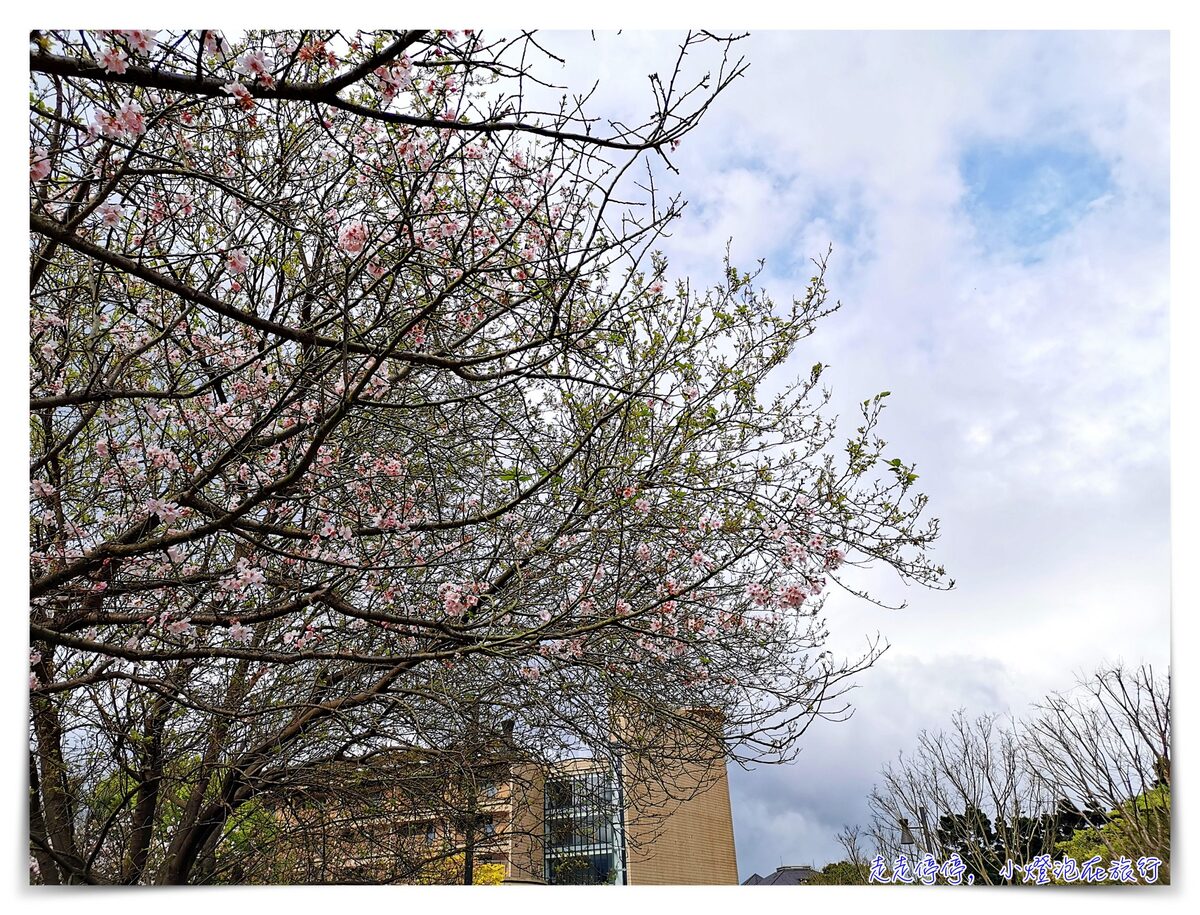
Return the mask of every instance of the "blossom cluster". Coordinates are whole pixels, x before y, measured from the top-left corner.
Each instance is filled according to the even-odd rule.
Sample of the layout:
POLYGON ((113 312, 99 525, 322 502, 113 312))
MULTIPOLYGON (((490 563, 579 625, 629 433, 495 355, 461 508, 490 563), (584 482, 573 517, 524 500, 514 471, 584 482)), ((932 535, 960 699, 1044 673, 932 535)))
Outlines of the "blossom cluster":
POLYGON ((95 133, 110 139, 133 140, 145 133, 146 129, 145 113, 136 99, 128 99, 121 103, 114 113, 97 109, 94 115, 92 128, 95 133))

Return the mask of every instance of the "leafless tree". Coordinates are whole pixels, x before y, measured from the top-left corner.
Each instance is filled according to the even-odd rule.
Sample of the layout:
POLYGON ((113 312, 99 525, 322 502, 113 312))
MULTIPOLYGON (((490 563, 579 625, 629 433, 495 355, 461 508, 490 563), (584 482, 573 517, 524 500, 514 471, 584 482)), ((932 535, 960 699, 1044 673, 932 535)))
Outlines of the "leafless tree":
POLYGON ((870 834, 886 860, 929 853, 941 863, 957 852, 979 882, 1020 882, 1021 874, 1001 875, 1007 861, 1020 866, 1040 855, 1054 855, 1057 844, 1069 840, 1078 829, 1091 829, 1112 854, 1154 855, 1169 863, 1169 806, 1153 790, 1169 786, 1170 700, 1169 678, 1157 678, 1149 666, 1133 671, 1117 666, 1102 669, 1069 692, 1052 694, 1035 706, 1033 715, 1013 722, 991 713, 971 719, 960 709, 947 732, 921 732, 916 752, 883 767, 882 781, 870 795, 872 818, 870 834), (1116 816, 1122 821, 1120 830, 1101 828, 1116 816), (1121 849, 1111 845, 1113 837, 1119 837, 1121 849))
POLYGON ((1056 833, 1039 818, 1054 809, 1055 795, 1028 767, 1015 726, 996 715, 982 715, 972 719, 959 710, 947 732, 920 732, 916 753, 884 766, 881 784, 871 792, 872 836, 886 856, 932 854, 940 863, 956 852, 983 882, 1000 882, 997 875, 1007 860, 1027 861, 1037 854, 1053 851, 1056 833), (900 844, 911 837, 915 844, 900 844))
POLYGON ((1133 853, 1158 856, 1164 863, 1163 881, 1170 881, 1171 690, 1169 673, 1160 676, 1148 665, 1132 669, 1119 665, 1103 669, 1078 683, 1075 689, 1050 695, 1037 706, 1037 712, 1026 728, 1025 743, 1029 763, 1045 783, 1088 808, 1099 809, 1120 818, 1120 829, 1097 829, 1094 833, 1108 849, 1110 857, 1133 853))

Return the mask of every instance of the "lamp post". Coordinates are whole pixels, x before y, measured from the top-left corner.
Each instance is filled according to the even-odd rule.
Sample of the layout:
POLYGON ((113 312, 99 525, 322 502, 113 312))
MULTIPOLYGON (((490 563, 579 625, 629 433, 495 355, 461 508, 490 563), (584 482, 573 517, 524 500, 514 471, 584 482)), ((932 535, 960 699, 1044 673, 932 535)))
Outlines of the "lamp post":
POLYGON ((903 817, 898 818, 898 825, 900 833, 900 844, 903 849, 907 847, 916 847, 918 853, 922 854, 926 851, 932 851, 932 843, 931 834, 927 820, 927 809, 922 805, 917 808, 920 821, 918 828, 924 839, 924 851, 914 835, 907 819, 903 817))

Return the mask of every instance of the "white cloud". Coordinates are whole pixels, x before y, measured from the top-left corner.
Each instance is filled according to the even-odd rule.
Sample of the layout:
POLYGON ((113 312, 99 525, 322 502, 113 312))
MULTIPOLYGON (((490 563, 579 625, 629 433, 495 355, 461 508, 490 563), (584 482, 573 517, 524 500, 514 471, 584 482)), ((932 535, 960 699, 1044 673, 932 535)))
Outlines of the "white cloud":
MULTIPOLYGON (((753 35, 744 48, 752 66, 678 150, 679 175, 662 181, 694 202, 667 246, 675 270, 700 282, 714 278, 728 237, 742 266, 769 257, 763 282, 778 301, 800 291, 811 272, 807 259, 835 244, 828 284, 846 306, 807 342, 796 365, 824 362, 843 417, 866 395, 892 390, 884 431, 900 456, 915 460, 944 532, 937 554, 960 583, 953 594, 933 594, 901 588, 885 576, 870 574, 885 596, 912 602, 902 615, 841 599, 828 605, 835 643, 855 648, 865 633, 882 632, 896 647, 863 681, 862 706, 854 721, 813 733, 804 758, 794 766, 734 778, 742 873, 831 856, 834 834, 870 787, 870 776, 894 752, 887 743, 954 706, 990 702, 989 677, 1014 677, 1011 696, 1028 701, 1108 659, 1165 661, 1169 651, 1168 339, 1168 40, 1165 33, 777 33, 753 35), (1049 241, 989 234, 971 211, 961 163, 967 151, 1036 149, 1084 154, 1108 180, 1063 217, 1049 241), (888 706, 868 701, 872 683, 886 683, 894 700, 888 706)), ((580 62, 568 79, 606 78, 593 110, 631 116, 646 99, 644 74, 666 68, 676 36, 631 33, 592 44, 576 35, 550 42, 580 62)), ((1070 170, 1056 176, 1054 200, 1074 203, 1070 170)), ((1036 214, 1047 194, 1010 203, 1036 214)), ((988 205, 1006 217, 1003 199, 988 205)))
POLYGON ((984 657, 938 655, 922 660, 911 658, 890 659, 863 676, 854 696, 857 713, 847 724, 816 722, 806 735, 805 749, 797 761, 789 766, 731 772, 731 795, 740 874, 743 880, 755 871, 765 875, 781 864, 813 864, 818 867, 844 856, 835 836, 845 825, 866 825, 869 819, 867 800, 881 764, 914 747, 920 730, 943 730, 956 709, 964 707, 976 713, 1020 711, 1023 706, 1013 675, 998 661, 984 657))

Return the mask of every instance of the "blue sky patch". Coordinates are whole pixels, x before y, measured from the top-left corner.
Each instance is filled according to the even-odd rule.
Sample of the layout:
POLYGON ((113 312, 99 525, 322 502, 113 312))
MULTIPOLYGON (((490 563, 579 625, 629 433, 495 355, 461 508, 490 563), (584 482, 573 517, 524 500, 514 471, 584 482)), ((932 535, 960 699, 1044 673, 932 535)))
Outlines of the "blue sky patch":
POLYGON ((1015 248, 1027 259, 1037 260, 1037 249, 1076 223, 1090 205, 1111 191, 1110 169, 1095 151, 1081 147, 981 145, 970 148, 960 160, 960 170, 966 189, 964 205, 979 234, 979 239, 986 249, 1015 248))

